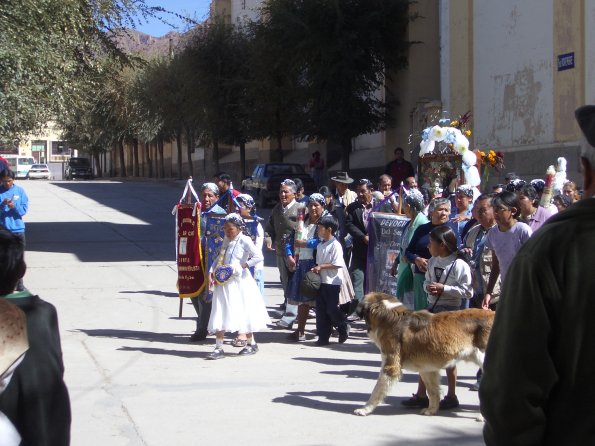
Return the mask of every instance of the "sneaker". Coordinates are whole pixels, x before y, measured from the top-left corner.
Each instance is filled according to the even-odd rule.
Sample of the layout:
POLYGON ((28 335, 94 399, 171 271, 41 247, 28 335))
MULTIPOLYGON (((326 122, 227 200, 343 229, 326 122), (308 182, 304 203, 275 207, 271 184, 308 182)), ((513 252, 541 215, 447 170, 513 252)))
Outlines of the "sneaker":
POLYGON ((439 406, 439 410, 447 410, 455 408, 459 406, 459 402, 457 396, 451 397, 447 395, 440 401, 439 406))
POLYGON ((253 345, 249 345, 242 349, 238 354, 238 355, 243 356, 252 355, 258 352, 258 346, 255 344, 251 344, 253 345))
POLYGON ((349 337, 350 332, 350 328, 351 328, 349 324, 345 324, 345 331, 339 333, 338 342, 341 344, 345 342, 349 337))
POLYGON ((308 319, 316 318, 316 313, 315 309, 311 308, 310 307, 308 315, 308 319))
POLYGON ((291 330, 293 325, 293 321, 292 323, 287 323, 282 319, 278 321, 275 324, 277 328, 283 329, 287 329, 291 330))
POLYGON ((401 404, 406 407, 411 408, 427 408, 429 405, 429 401, 428 397, 420 397, 416 394, 412 394, 414 395, 410 398, 406 400, 401 401, 401 404))
POLYGON ((473 391, 478 391, 480 386, 480 380, 477 380, 475 383, 470 386, 470 390, 473 391))
POLYGON ((215 360, 224 358, 224 352, 222 348, 220 347, 216 347, 213 351, 207 355, 206 359, 211 360, 215 360))

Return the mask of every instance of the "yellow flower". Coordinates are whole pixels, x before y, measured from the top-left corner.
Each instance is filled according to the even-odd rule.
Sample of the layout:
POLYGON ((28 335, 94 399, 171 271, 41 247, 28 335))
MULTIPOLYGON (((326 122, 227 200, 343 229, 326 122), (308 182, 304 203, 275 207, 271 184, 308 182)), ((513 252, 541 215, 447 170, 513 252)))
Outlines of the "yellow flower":
POLYGON ((471 136, 472 133, 471 130, 466 130, 465 133, 466 136, 471 136))

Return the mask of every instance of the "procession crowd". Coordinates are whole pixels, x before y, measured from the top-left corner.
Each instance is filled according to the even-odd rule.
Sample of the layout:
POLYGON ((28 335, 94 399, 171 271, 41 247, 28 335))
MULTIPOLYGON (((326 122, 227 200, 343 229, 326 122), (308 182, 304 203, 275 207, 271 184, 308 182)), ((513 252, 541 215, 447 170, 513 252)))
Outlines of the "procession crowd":
MULTIPOLYGON (((409 219, 402 234, 399 254, 390 269, 396 284, 392 293, 411 310, 426 310, 432 313, 455 311, 473 307, 496 312, 497 340, 488 346, 488 354, 502 361, 506 342, 512 342, 510 327, 520 330, 518 322, 508 325, 516 300, 507 298, 514 286, 524 287, 528 296, 542 296, 544 301, 531 300, 543 312, 533 315, 545 332, 550 329, 549 321, 558 316, 544 302, 568 285, 568 281, 556 282, 560 273, 553 266, 548 276, 535 283, 543 269, 533 270, 533 254, 542 249, 554 249, 549 233, 570 236, 558 223, 572 224, 579 243, 567 239, 567 249, 580 253, 592 245, 594 237, 589 237, 594 189, 595 106, 576 116, 587 139, 581 156, 585 188, 584 200, 574 181, 563 181, 558 187, 540 179, 526 181, 511 173, 490 192, 481 194, 476 188, 455 182, 440 190, 419 186, 412 165, 404 160, 402 148, 395 149, 395 158, 375 183, 365 178, 355 180, 346 172, 338 172, 315 193, 306 196, 300 180, 288 178, 280 183, 279 199, 266 222, 258 216, 253 198, 234 189, 229 174, 222 172, 199 187, 201 252, 207 253, 209 238, 223 238, 217 253, 206 257, 206 286, 191 300, 197 313, 197 327, 189 341, 200 342, 215 334, 215 348, 206 358, 212 360, 224 358, 225 333, 234 333, 231 342, 241 357, 259 352, 255 334, 271 324, 264 300, 264 249, 274 252, 284 295, 283 314, 274 326, 288 330, 288 340, 304 343, 313 335, 305 330, 308 318, 316 317, 316 346, 328 346, 334 333, 340 345, 349 339, 351 322, 359 319, 356 310, 367 290, 366 279, 370 240, 368 229, 372 213, 396 213, 409 219), (214 233, 206 228, 210 217, 223 219, 223 234, 214 233), (531 248, 521 260, 517 255, 525 243, 531 248), (543 246, 530 243, 533 239, 544 240, 543 246), (499 315, 505 310, 507 322, 499 315), (527 282, 517 283, 522 276, 527 282)), ((64 370, 55 308, 23 287, 25 235, 24 217, 29 203, 25 191, 14 183, 14 173, 0 164, 0 300, 1 308, 0 319, 0 345, 9 345, 0 357, 0 438, 8 439, 6 444, 69 444, 70 404, 63 378, 64 370)), ((482 395, 482 412, 487 413, 486 440, 508 432, 505 410, 508 400, 495 398, 499 385, 511 384, 494 371, 500 369, 492 364, 486 390, 479 370, 476 385, 482 395)), ((439 403, 442 410, 458 407, 455 366, 447 368, 448 392, 439 403)), ((538 331, 535 335, 540 360, 559 363, 566 352, 551 352, 538 331)), ((427 407, 429 402, 424 383, 420 377, 416 394, 401 403, 407 407, 427 407)), ((548 373, 548 392, 560 399, 552 388, 557 373, 548 373)), ((591 367, 576 367, 568 373, 583 376, 591 367)), ((527 404, 523 399, 513 408, 518 411, 527 404)), ((579 432, 580 438, 589 438, 589 433, 579 432)), ((580 263, 580 255, 570 259, 580 263)), ((577 327, 587 329, 582 321, 577 327)))

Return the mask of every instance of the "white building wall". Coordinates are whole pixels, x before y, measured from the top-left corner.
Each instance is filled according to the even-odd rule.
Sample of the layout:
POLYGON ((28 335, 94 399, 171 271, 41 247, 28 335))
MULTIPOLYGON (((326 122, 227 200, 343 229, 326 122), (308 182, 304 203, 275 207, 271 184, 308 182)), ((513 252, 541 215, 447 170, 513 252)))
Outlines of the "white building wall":
POLYGON ((231 0, 231 23, 235 24, 239 24, 244 23, 249 20, 255 21, 259 18, 260 14, 260 9, 263 3, 263 0, 231 0))
POLYGON ((476 146, 502 148, 525 145, 548 143, 553 141, 553 56, 553 0, 525 0, 521 2, 514 0, 479 0, 474 3, 474 133, 476 146))

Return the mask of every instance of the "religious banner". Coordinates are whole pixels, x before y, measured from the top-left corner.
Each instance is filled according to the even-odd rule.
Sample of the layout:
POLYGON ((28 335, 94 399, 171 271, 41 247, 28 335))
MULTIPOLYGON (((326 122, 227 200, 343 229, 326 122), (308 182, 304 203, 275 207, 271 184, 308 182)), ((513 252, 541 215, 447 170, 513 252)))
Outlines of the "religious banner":
POLYGON ((369 242, 368 246, 366 280, 365 289, 366 293, 374 291, 383 292, 394 295, 396 290, 396 277, 391 276, 391 270, 400 250, 401 240, 404 228, 410 219, 405 216, 389 213, 375 212, 371 212, 368 223, 368 230, 369 242))
POLYGON ((202 264, 202 256, 200 240, 200 211, 196 204, 184 204, 180 203, 175 207, 176 223, 176 239, 178 275, 177 285, 180 298, 190 298, 197 297, 204 289, 206 282, 206 276, 202 264))

